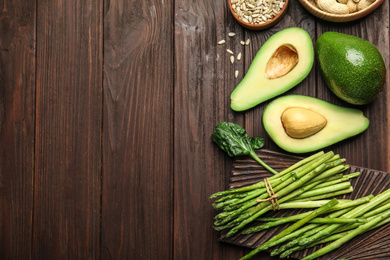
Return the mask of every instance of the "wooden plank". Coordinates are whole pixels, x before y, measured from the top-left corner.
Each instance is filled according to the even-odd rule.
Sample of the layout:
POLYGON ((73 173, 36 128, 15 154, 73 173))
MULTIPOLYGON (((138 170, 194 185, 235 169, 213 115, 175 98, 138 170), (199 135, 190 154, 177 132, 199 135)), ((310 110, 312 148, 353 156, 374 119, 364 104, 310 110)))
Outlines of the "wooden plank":
POLYGON ((218 233, 212 229, 214 212, 208 197, 213 193, 227 187, 232 160, 212 142, 211 137, 215 127, 220 121, 228 121, 243 124, 243 116, 230 110, 230 93, 242 77, 244 69, 245 59, 237 60, 237 55, 240 51, 243 55, 247 46, 241 46, 240 41, 245 39, 244 29, 237 24, 230 13, 226 1, 200 1, 178 0, 175 3, 175 58, 174 127, 175 131, 174 154, 174 259, 237 259, 243 256, 243 249, 228 246, 218 242, 218 233), (232 65, 227 48, 234 52, 235 61, 232 65), (227 43, 218 46, 217 42, 224 39, 227 43), (238 79, 234 77, 235 69, 239 71, 238 79), (234 31, 236 35, 232 38, 227 35, 234 31))
POLYGON ((35 45, 36 35, 35 26, 36 20, 35 1, 16 0, 10 1, 2 0, 0 4, 1 8, 0 19, 0 235, 0 259, 29 259, 31 251, 31 244, 32 224, 31 219, 33 204, 32 197, 33 193, 34 143, 35 67, 35 45))
POLYGON ((125 1, 115 0, 106 2, 104 13, 104 106, 102 213, 102 243, 101 247, 103 259, 172 259, 172 213, 173 209, 172 180, 173 132, 172 123, 173 61, 172 2, 152 0, 144 1, 125 1))
POLYGON ((37 26, 37 97, 35 177, 33 228, 33 242, 32 259, 100 259, 100 210, 101 154, 102 68, 102 1, 59 1, 38 1, 37 10, 38 21, 37 26))

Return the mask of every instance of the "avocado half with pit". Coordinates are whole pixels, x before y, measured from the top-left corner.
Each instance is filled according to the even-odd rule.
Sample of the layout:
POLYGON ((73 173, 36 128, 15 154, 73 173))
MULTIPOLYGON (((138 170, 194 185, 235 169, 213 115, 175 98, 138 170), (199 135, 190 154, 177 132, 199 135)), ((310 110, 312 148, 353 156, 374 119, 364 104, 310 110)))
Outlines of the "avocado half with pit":
POLYGON ((236 111, 244 111, 285 92, 297 85, 309 74, 313 65, 314 57, 314 50, 312 41, 309 34, 304 29, 293 27, 279 31, 268 39, 262 46, 253 60, 245 76, 231 94, 231 108, 236 111))
POLYGON ((296 153, 305 153, 315 151, 331 145, 356 135, 366 130, 369 125, 369 120, 365 117, 361 111, 357 109, 341 107, 316 98, 298 95, 289 95, 277 99, 271 102, 266 108, 263 113, 262 122, 265 129, 268 134, 279 147, 289 152, 296 153))

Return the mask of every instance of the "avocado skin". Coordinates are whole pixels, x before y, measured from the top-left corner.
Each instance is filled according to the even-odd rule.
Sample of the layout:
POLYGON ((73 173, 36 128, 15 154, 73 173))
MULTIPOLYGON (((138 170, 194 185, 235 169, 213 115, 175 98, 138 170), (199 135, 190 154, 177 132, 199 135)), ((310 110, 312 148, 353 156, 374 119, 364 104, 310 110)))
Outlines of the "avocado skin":
POLYGON ((351 104, 360 105, 371 103, 383 88, 386 78, 386 68, 383 58, 377 48, 369 42, 361 38, 351 35, 335 32, 325 32, 318 38, 315 49, 321 73, 327 85, 332 92, 341 99, 351 104))

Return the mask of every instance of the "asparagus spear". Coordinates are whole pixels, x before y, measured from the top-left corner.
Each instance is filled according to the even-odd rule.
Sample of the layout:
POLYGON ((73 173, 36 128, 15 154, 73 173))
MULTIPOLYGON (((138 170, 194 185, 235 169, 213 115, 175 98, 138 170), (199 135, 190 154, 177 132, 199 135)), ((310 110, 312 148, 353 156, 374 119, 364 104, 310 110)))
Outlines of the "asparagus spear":
POLYGON ((326 182, 324 182, 322 183, 315 187, 317 188, 321 188, 334 185, 340 183, 348 181, 352 178, 358 177, 360 174, 360 172, 356 172, 346 175, 344 175, 340 178, 330 180, 329 178, 326 182))
POLYGON ((351 185, 349 188, 338 191, 333 192, 329 192, 324 194, 319 195, 307 198, 299 199, 293 201, 295 201, 299 202, 314 200, 319 200, 334 197, 340 195, 351 193, 353 192, 353 188, 351 185))
POLYGON ((367 219, 363 218, 316 218, 309 221, 309 223, 322 224, 333 224, 337 223, 344 224, 353 224, 358 223, 362 224, 363 223, 367 223, 367 219))
MULTIPOLYGON (((360 223, 366 223, 368 219, 362 218, 316 218, 309 221, 309 223, 324 224, 343 223, 341 224, 360 223)), ((291 222, 295 222, 311 213, 307 212, 305 213, 298 214, 301 218, 296 218, 297 215, 289 216, 291 217, 270 218, 260 218, 259 221, 263 221, 268 223, 262 225, 267 225, 271 223, 282 223, 282 224, 291 222)), ((276 224, 279 225, 281 224, 276 224)))
POLYGON ((323 187, 318 189, 314 189, 301 194, 302 195, 297 196, 294 200, 298 200, 311 197, 316 196, 319 194, 324 194, 342 190, 347 189, 349 189, 351 186, 350 182, 342 182, 344 183, 339 183, 331 186, 323 187))
POLYGON ((330 201, 328 200, 321 200, 315 201, 309 200, 311 201, 292 201, 281 203, 280 206, 281 209, 294 209, 301 208, 299 209, 308 208, 318 208, 324 205, 330 201))
MULTIPOLYGON (((359 224, 368 222, 367 221, 367 219, 361 218, 315 218, 310 221, 307 223, 324 224, 354 224, 359 223, 359 224)), ((260 231, 276 226, 291 222, 294 222, 298 220, 293 216, 294 218, 287 217, 285 218, 280 218, 279 220, 266 223, 262 225, 246 229, 246 230, 242 231, 242 234, 249 234, 260 231)), ((305 213, 306 214, 302 214, 303 217, 309 215, 305 213)))

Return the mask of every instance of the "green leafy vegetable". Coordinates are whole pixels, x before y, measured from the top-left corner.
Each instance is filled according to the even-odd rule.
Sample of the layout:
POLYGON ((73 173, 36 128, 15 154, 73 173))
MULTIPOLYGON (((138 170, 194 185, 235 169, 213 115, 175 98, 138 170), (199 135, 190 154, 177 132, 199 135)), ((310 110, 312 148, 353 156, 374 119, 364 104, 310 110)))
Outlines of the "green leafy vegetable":
POLYGON ((269 171, 274 174, 278 174, 278 172, 273 169, 261 160, 256 154, 254 150, 262 148, 264 145, 264 139, 260 137, 248 137, 248 136, 244 128, 236 124, 228 122, 223 121, 217 125, 215 130, 212 136, 212 140, 223 150, 228 153, 230 157, 246 155, 249 155, 269 171))

